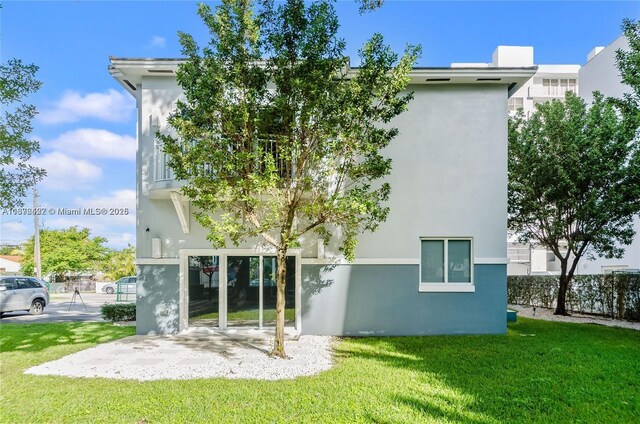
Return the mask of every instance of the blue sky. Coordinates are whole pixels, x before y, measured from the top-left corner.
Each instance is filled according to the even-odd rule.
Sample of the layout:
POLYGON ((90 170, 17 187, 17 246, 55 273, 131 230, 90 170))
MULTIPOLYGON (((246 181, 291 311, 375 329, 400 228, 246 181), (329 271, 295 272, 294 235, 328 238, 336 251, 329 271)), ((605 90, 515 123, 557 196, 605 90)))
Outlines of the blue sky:
MULTIPOLYGON (((119 248, 135 241, 135 106, 132 98, 108 75, 107 68, 109 56, 132 57, 179 57, 180 51, 176 31, 190 32, 200 41, 206 41, 206 31, 196 14, 196 2, 187 1, 88 2, 84 1, 37 2, 4 0, 0 12, 0 56, 3 62, 14 57, 39 65, 38 78, 44 82, 43 88, 29 99, 41 113, 34 122, 33 136, 41 140, 41 151, 33 161, 48 170, 49 176, 38 186, 43 206, 56 208, 99 207, 130 208, 130 215, 116 218, 83 216, 77 217, 43 215, 41 221, 47 228, 60 228, 72 225, 89 226, 94 234, 106 237, 111 247, 119 248)), ((537 64, 583 64, 592 47, 609 44, 619 35, 622 18, 640 18, 640 2, 609 1, 605 2, 533 2, 387 1, 382 9, 364 16, 358 14, 356 5, 351 1, 340 1, 336 5, 349 54, 356 65, 357 50, 374 31, 382 33, 395 50, 400 51, 406 43, 421 44, 424 50, 419 66, 447 66, 452 62, 489 62, 496 45, 534 45, 534 59, 537 64)), ((25 241, 33 232, 32 217, 0 216, 0 243, 25 241)))

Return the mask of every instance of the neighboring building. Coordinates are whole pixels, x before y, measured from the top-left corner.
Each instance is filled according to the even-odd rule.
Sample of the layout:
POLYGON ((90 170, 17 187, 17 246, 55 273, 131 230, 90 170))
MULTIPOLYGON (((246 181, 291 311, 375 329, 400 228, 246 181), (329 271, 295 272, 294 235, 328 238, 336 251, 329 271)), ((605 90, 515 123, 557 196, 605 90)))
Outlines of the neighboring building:
MULTIPOLYGON (((624 36, 620 36, 607 47, 596 47, 587 54, 587 63, 578 70, 579 89, 578 94, 588 103, 593 102, 593 92, 597 90, 607 97, 616 97, 621 98, 628 89, 621 81, 621 77, 615 63, 615 54, 618 49, 628 50, 628 42, 624 36)), ((527 244, 509 243, 508 252, 510 260, 508 275, 537 274, 560 274, 559 262, 552 253, 541 247, 532 247, 527 244)), ((634 224, 636 235, 631 245, 625 247, 625 255, 619 259, 596 258, 592 260, 584 257, 576 269, 576 274, 599 274, 622 270, 640 269, 640 217, 635 217, 634 224)), ((541 73, 542 65, 533 80, 541 73)), ((511 101, 518 93, 509 100, 511 101)))
POLYGON ((20 275, 20 269, 22 260, 22 256, 12 255, 0 255, 0 275, 20 275))
MULTIPOLYGON (((286 322, 304 334, 355 335, 388 335, 482 333, 502 333, 506 332, 507 100, 535 74, 535 67, 505 67, 487 69, 423 68, 411 71, 413 98, 407 111, 392 122, 401 132, 385 153, 393 160, 393 170, 387 181, 391 183, 390 214, 377 232, 361 235, 354 263, 345 262, 334 244, 326 246, 312 237, 305 237, 300 249, 290 251, 286 322)), ((138 116, 137 183, 137 334, 173 333, 195 327, 228 328, 236 326, 268 327, 274 325, 275 309, 274 253, 257 240, 221 249, 212 249, 206 238, 206 231, 193 219, 191 202, 180 193, 181 182, 174 179, 154 133, 168 130, 166 121, 181 93, 174 75, 180 60, 111 58, 110 73, 136 99, 138 116)))
MULTIPOLYGON (((527 118, 535 109, 535 105, 555 99, 564 99, 566 91, 578 92, 578 76, 580 65, 550 65, 538 64, 536 74, 509 97, 508 102, 509 114, 515 114, 518 109, 522 108, 527 118)), ((498 46, 493 54, 491 63, 452 63, 451 66, 457 68, 482 67, 527 67, 534 66, 534 48, 530 46, 498 46)))
POLYGON ((606 96, 621 98, 629 88, 621 82, 622 78, 616 66, 615 57, 616 51, 621 49, 626 51, 629 47, 625 36, 620 36, 607 47, 595 47, 587 56, 587 62, 581 68, 579 72, 579 77, 581 81, 581 86, 579 90, 579 95, 589 103, 593 100, 593 91, 598 90, 606 96))
MULTIPOLYGON (((624 93, 628 91, 629 87, 622 83, 622 79, 616 65, 615 56, 617 50, 627 50, 629 46, 626 38, 622 35, 606 47, 596 47, 587 55, 587 63, 580 69, 579 76, 581 82, 579 95, 589 103, 593 101, 593 92, 597 90, 607 97, 622 97, 624 93)), ((593 274, 628 269, 640 269, 640 217, 636 217, 634 221, 635 236, 631 245, 625 247, 625 255, 619 259, 611 259, 599 258, 591 261, 585 260, 579 266, 578 273, 583 274, 593 274)))
MULTIPOLYGON (((578 94, 578 85, 580 65, 569 64, 561 65, 549 65, 539 64, 534 76, 517 89, 508 99, 508 109, 509 115, 514 115, 519 109, 523 109, 525 116, 529 117, 535 110, 535 105, 555 99, 563 100, 567 91, 578 94)), ((507 269, 508 275, 551 274, 560 274, 559 262, 553 254, 542 248, 509 241, 507 250, 509 261, 507 269)), ((451 63, 452 68, 484 68, 509 67, 527 67, 534 66, 534 48, 530 46, 498 46, 493 53, 491 63, 451 63)))
MULTIPOLYGON (((509 261, 507 268, 507 275, 559 275, 561 270, 560 267, 560 262, 551 251, 539 246, 532 246, 531 244, 515 242, 508 242, 507 250, 509 261)), ((566 246, 561 246, 561 253, 566 253, 566 246)))

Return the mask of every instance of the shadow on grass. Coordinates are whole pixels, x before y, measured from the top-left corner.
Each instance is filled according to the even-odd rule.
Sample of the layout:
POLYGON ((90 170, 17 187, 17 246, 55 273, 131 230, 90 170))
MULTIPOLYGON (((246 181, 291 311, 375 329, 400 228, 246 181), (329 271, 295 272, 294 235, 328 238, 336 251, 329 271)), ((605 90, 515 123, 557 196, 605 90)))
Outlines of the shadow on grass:
POLYGON ((0 352, 38 352, 54 346, 93 343, 101 343, 122 337, 135 334, 135 327, 123 327, 115 326, 109 323, 47 323, 43 324, 0 324, 0 352))
MULTIPOLYGON (((402 388, 388 394, 388 402, 398 408, 409 408, 424 420, 481 423, 501 421, 512 422, 546 421, 550 422, 566 420, 568 416, 579 421, 602 421, 635 416, 633 405, 640 401, 640 386, 637 382, 640 372, 640 332, 613 328, 520 319, 518 323, 510 324, 507 336, 444 336, 377 338, 352 338, 339 345, 336 351, 337 357, 350 358, 370 363, 363 368, 376 367, 390 368, 387 373, 408 373, 418 383, 410 390, 402 388), (616 387, 632 388, 622 397, 616 387)), ((377 417, 370 414, 369 419, 374 422, 391 422, 383 415, 377 417)))

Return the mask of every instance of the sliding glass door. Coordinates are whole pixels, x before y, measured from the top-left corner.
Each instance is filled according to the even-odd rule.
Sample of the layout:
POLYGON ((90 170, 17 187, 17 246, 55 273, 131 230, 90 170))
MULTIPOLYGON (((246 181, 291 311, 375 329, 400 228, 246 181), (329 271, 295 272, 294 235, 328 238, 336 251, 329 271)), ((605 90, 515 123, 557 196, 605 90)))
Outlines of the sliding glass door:
POLYGON ((241 326, 260 327, 260 310, 259 294, 260 290, 260 257, 254 256, 227 256, 227 325, 229 327, 241 326))
MULTIPOLYGON (((275 327, 276 323, 276 312, 277 290, 276 284, 277 268, 276 256, 263 256, 264 269, 263 290, 263 326, 268 327, 275 327)), ((295 294, 296 266, 295 257, 289 256, 287 259, 287 274, 285 292, 285 325, 289 325, 293 326, 295 322, 295 294)))
POLYGON ((219 292, 220 274, 219 270, 220 256, 188 256, 188 270, 187 274, 189 299, 189 327, 220 327, 219 316, 220 305, 219 300, 219 292))
MULTIPOLYGON (((184 270, 188 287, 188 327, 226 328, 233 327, 274 327, 276 323, 277 279, 277 262, 275 256, 222 254, 214 256, 187 256, 188 270, 184 270)), ((288 256, 287 261, 287 273, 285 293, 285 326, 295 326, 295 318, 296 256, 288 256)))
MULTIPOLYGON (((275 256, 227 256, 227 327, 243 326, 258 327, 274 327, 276 320, 276 301, 277 289, 276 285, 277 265, 275 256)), ((287 260, 287 282, 285 292, 285 325, 293 325, 295 321, 295 295, 296 261, 294 256, 289 256, 287 260)))

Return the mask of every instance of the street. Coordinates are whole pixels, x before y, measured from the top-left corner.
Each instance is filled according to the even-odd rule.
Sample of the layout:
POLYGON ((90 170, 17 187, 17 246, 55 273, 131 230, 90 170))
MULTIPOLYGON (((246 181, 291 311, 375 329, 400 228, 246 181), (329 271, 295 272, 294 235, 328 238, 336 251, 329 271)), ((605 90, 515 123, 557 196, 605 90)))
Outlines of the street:
POLYGON ((33 323, 56 322, 83 321, 103 321, 100 314, 100 306, 106 303, 116 303, 116 294, 90 293, 81 293, 80 296, 76 296, 75 302, 72 306, 73 293, 56 293, 50 295, 50 302, 45 308, 41 315, 30 315, 27 311, 19 312, 12 312, 4 314, 0 320, 0 324, 5 323, 33 323))

